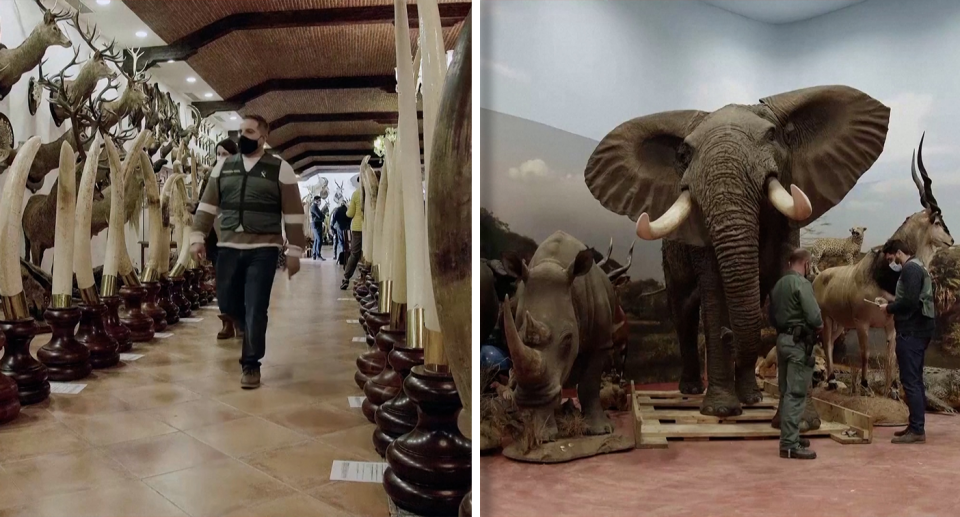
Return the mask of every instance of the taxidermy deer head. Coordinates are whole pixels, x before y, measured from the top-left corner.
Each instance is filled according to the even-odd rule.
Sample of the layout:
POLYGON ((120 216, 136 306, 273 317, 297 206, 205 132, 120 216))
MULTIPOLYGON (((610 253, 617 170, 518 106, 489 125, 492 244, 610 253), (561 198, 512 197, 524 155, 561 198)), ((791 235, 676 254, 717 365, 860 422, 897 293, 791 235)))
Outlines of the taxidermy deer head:
POLYGON ((13 86, 19 81, 23 74, 37 66, 41 61, 47 48, 54 45, 66 48, 71 46, 70 40, 57 24, 72 17, 69 13, 56 13, 45 8, 41 0, 35 0, 44 13, 43 22, 36 26, 24 42, 16 48, 9 48, 0 49, 0 101, 10 93, 13 86))

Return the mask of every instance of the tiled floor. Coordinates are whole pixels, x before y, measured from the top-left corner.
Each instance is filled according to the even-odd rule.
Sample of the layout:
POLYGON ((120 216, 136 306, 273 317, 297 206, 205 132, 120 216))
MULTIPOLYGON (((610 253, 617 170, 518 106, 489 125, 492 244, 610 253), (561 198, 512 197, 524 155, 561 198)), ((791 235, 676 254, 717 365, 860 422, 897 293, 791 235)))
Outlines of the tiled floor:
MULTIPOLYGON (((355 359, 365 346, 351 341, 362 334, 361 326, 345 322, 359 316, 352 292, 339 290, 340 271, 333 262, 303 261, 301 273, 290 282, 283 273, 277 276, 271 308, 267 352, 262 369, 263 387, 249 391, 239 389, 239 340, 216 341, 220 325, 216 310, 200 310, 201 323, 181 323, 170 329, 175 336, 133 346, 142 359, 107 370, 100 370, 81 382, 88 385, 79 395, 52 395, 48 401, 25 408, 18 419, 0 428, 0 516, 60 517, 107 516, 185 516, 303 517, 388 516, 387 499, 380 483, 330 482, 329 477, 333 460, 382 461, 371 446, 372 427, 357 409, 349 408, 347 397, 363 395, 354 383, 355 359)), ((33 344, 34 352, 50 338, 40 335, 33 344)))

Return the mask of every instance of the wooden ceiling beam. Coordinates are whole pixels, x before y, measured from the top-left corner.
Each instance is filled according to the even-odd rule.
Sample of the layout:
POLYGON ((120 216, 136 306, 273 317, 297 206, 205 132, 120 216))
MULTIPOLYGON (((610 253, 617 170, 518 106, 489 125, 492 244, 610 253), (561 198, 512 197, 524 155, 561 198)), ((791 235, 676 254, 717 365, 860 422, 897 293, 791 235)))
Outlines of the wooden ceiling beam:
MULTIPOLYGON (((143 55, 137 64, 148 69, 161 62, 186 60, 193 56, 203 47, 235 31, 242 30, 277 29, 300 27, 334 26, 393 23, 394 19, 394 6, 390 4, 376 6, 235 13, 222 18, 178 39, 169 45, 143 48, 143 55)), ((438 4, 442 27, 450 27, 464 20, 469 13, 472 6, 470 2, 438 4)), ((408 14, 411 28, 418 28, 418 11, 416 5, 408 5, 408 14)), ((132 57, 127 55, 123 65, 128 74, 132 72, 132 57)))
MULTIPOLYGON (((301 135, 288 140, 272 148, 278 152, 283 152, 290 148, 300 144, 319 143, 371 143, 383 134, 346 134, 344 135, 301 135)), ((420 138, 420 143, 423 144, 423 136, 421 133, 420 138)))
MULTIPOLYGON (((394 111, 384 111, 382 112, 354 112, 332 113, 294 113, 285 115, 271 122, 270 123, 270 130, 273 131, 288 124, 297 123, 353 122, 368 121, 372 121, 384 124, 396 124, 398 121, 398 113, 394 111)), ((418 119, 422 121, 423 115, 423 111, 418 111, 418 119)))
POLYGON ((304 78, 273 78, 258 84, 221 101, 206 101, 194 102, 193 105, 200 110, 201 116, 205 117, 217 112, 228 111, 237 111, 243 108, 247 102, 274 91, 293 91, 339 89, 369 89, 374 88, 395 93, 396 79, 394 75, 379 75, 375 76, 310 77, 304 78))

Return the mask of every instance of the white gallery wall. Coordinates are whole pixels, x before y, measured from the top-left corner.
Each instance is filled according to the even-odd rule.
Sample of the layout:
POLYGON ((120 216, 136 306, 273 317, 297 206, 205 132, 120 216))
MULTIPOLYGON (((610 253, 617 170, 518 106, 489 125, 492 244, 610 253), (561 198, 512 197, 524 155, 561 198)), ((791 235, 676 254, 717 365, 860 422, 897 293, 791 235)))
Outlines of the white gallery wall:
MULTIPOLYGON (((48 104, 49 92, 44 91, 44 100, 40 105, 35 116, 30 115, 27 102, 29 77, 38 78, 38 69, 34 68, 24 74, 8 96, 0 102, 0 111, 10 119, 15 133, 17 146, 33 136, 40 136, 42 142, 49 142, 57 139, 72 126, 67 120, 58 129, 51 118, 48 104)), ((8 48, 14 48, 22 44, 36 26, 42 22, 42 13, 34 0, 0 0, 0 42, 8 48)), ((59 71, 72 59, 76 48, 81 49, 78 60, 81 64, 94 53, 68 22, 60 22, 59 27, 64 30, 73 43, 72 48, 51 47, 45 52, 44 74, 51 75, 59 71)), ((128 252, 135 266, 140 268, 141 249, 139 243, 147 233, 146 223, 137 231, 128 223, 126 230, 126 241, 128 252)), ((105 230, 93 238, 92 247, 94 267, 102 265, 106 246, 107 231, 105 230)), ((181 105, 181 123, 186 127, 192 123, 187 107, 190 101, 162 83, 158 83, 163 92, 171 91, 172 99, 181 105)), ((55 169, 47 175, 44 186, 38 194, 48 194, 58 174, 55 169)), ((53 250, 49 249, 45 254, 42 268, 50 273, 52 266, 53 250)), ((121 94, 124 88, 125 79, 120 75, 118 81, 121 85, 119 91, 107 94, 107 99, 112 99, 121 94)), ((0 189, 4 188, 8 174, 0 174, 0 189)), ((110 41, 99 40, 98 46, 105 47, 110 41)), ((104 79, 98 86, 98 92, 107 84, 104 79)), ((24 206, 30 195, 30 191, 25 191, 24 206)), ((73 67, 70 71, 75 75, 80 67, 73 67)))
MULTIPOLYGON (((679 109, 715 110, 729 103, 755 104, 762 96, 823 84, 846 84, 872 95, 893 109, 885 152, 842 203, 822 218, 824 235, 845 236, 852 225, 868 226, 865 245, 881 244, 908 215, 920 210, 919 198, 910 178, 910 155, 925 130, 924 160, 948 225, 960 229, 960 209, 945 201, 960 195, 960 155, 954 122, 960 114, 960 67, 956 67, 956 49, 960 47, 960 2, 945 0, 869 0, 838 11, 798 23, 773 25, 751 20, 699 1, 623 2, 580 0, 484 2, 481 7, 481 108, 527 119, 595 140, 632 117, 679 109)), ((622 257, 632 237, 632 222, 608 212, 596 202, 568 203, 532 199, 549 181, 558 194, 593 200, 582 181, 583 163, 551 163, 551 156, 537 156, 531 163, 504 165, 483 172, 481 202, 518 232, 540 240, 559 228, 569 231, 589 245, 605 250, 609 232, 589 232, 598 226, 618 228, 618 252, 622 257), (523 174, 524 168, 539 169, 533 174, 523 174)), ((639 263, 640 267, 660 269, 659 256, 639 263)), ((638 250, 645 247, 659 255, 659 243, 639 243, 638 250)))

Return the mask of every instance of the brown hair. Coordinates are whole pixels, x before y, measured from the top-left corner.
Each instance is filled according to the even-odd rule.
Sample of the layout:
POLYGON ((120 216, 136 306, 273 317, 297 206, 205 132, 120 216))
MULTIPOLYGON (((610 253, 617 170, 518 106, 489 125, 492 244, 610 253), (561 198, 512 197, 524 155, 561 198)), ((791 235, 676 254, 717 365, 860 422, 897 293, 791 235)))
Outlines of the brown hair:
POLYGON ((243 120, 255 120, 258 124, 258 129, 265 138, 269 133, 269 125, 265 118, 259 115, 255 114, 245 115, 243 120))
POLYGON ((803 248, 798 248, 789 255, 788 264, 792 266, 798 263, 808 261, 811 259, 811 253, 807 250, 803 248))

